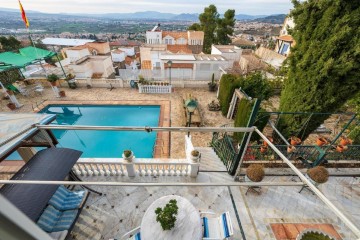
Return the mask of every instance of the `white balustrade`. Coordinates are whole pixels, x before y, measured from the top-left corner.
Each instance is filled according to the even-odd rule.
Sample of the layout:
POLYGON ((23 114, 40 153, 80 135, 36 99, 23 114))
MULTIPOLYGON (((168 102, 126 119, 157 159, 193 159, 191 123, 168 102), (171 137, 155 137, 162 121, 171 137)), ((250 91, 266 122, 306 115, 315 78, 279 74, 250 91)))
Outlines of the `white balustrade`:
POLYGON ((139 91, 139 93, 149 93, 162 94, 171 93, 172 89, 172 86, 170 85, 144 85, 140 84, 138 85, 139 91))
POLYGON ((193 163, 186 159, 143 159, 135 158, 131 163, 121 158, 80 158, 73 168, 75 173, 81 176, 126 176, 130 177, 143 176, 187 176, 196 177, 199 167, 199 163, 193 163))

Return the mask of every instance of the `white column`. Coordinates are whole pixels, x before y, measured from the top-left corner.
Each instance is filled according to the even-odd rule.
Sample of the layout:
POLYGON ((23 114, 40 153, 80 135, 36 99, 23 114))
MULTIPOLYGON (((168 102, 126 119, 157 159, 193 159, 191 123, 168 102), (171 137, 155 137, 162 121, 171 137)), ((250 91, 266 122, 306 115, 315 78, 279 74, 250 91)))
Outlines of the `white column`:
POLYGON ((128 172, 128 177, 135 177, 135 168, 133 162, 128 163, 130 164, 126 164, 127 174, 128 172))
POLYGON ((196 178, 198 174, 200 164, 198 163, 194 163, 190 165, 191 170, 190 171, 190 177, 196 178))

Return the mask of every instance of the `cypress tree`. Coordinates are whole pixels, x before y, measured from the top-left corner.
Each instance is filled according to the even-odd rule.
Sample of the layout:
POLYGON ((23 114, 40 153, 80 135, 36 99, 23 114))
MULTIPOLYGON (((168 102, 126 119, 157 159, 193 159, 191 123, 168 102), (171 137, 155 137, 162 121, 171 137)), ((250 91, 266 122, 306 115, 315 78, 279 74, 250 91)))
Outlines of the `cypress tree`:
MULTIPOLYGON (((360 0, 315 0, 301 1, 293 0, 294 8, 290 14, 294 18, 295 26, 290 32, 296 43, 288 59, 288 71, 284 89, 281 96, 280 105, 280 111, 287 112, 336 112, 346 101, 354 96, 360 88, 360 0)), ((279 129, 287 136, 296 133, 306 121, 309 116, 298 117, 286 116, 281 119, 279 129)), ((301 135, 305 138, 326 119, 329 115, 314 115, 311 121, 301 135)))

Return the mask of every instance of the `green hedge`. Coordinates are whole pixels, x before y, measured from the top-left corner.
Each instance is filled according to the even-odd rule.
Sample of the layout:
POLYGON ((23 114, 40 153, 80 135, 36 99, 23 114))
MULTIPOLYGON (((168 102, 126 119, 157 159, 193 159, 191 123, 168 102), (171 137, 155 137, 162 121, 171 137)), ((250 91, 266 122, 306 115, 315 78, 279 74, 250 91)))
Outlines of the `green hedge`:
POLYGON ((227 115, 230 103, 235 89, 240 87, 240 82, 238 77, 234 75, 228 74, 224 74, 221 79, 220 83, 219 96, 219 100, 221 107, 222 114, 225 116, 227 115))
POLYGON ((272 88, 271 84, 264 75, 260 72, 256 72, 249 74, 245 77, 228 74, 223 75, 220 82, 219 99, 221 107, 222 115, 226 116, 228 111, 231 100, 235 89, 240 88, 249 96, 253 98, 264 99, 268 99, 274 92, 272 88))
MULTIPOLYGON (((250 101, 244 98, 239 101, 238 108, 235 118, 234 125, 236 127, 247 127, 247 124, 249 120, 250 114, 251 114, 254 103, 254 101, 250 101)), ((236 132, 238 133, 234 133, 234 139, 236 139, 240 143, 244 135, 244 133, 242 133, 236 132)))

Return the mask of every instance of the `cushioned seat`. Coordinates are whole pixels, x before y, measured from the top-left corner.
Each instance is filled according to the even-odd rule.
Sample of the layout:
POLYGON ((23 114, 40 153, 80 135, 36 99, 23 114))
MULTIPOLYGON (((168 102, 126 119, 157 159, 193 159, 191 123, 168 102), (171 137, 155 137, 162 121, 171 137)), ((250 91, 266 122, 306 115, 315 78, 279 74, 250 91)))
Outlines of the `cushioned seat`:
POLYGON ((60 186, 56 191, 54 195, 51 198, 48 203, 57 209, 62 211, 80 208, 85 196, 85 191, 80 191, 74 192, 69 190, 63 186, 60 186))
POLYGON ((203 234, 203 239, 227 239, 231 236, 233 235, 233 229, 230 217, 229 212, 225 212, 218 217, 214 217, 210 218, 206 217, 203 217, 203 225, 204 229, 203 234))
POLYGON ((75 219, 77 215, 78 211, 78 209, 64 211, 60 211, 55 208, 51 205, 48 205, 48 206, 44 211, 37 222, 37 225, 45 231, 48 232, 56 232, 65 230, 69 230, 75 219))

